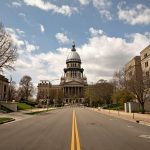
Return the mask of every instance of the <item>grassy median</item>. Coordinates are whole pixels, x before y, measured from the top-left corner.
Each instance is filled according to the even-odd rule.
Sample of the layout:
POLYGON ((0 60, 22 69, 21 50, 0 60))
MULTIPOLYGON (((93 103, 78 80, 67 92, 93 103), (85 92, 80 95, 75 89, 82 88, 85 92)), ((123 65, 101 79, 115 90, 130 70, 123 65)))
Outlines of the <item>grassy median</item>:
POLYGON ((5 117, 0 117, 0 124, 6 123, 9 122, 14 121, 16 119, 5 117))

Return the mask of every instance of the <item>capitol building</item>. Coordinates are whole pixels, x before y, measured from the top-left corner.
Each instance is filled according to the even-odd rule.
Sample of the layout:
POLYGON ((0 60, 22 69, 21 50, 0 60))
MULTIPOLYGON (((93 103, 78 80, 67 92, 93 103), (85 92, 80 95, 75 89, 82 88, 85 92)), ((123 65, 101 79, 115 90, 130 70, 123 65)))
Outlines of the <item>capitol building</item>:
POLYGON ((71 104, 76 103, 83 103, 84 101, 84 94, 85 88, 87 85, 87 80, 86 76, 83 75, 84 70, 81 66, 82 62, 80 57, 76 50, 75 45, 74 43, 72 46, 72 47, 71 51, 70 51, 66 60, 66 68, 64 68, 64 75, 61 77, 59 85, 53 85, 49 82, 46 80, 41 80, 41 81, 38 85, 38 99, 51 99, 51 93, 52 89, 55 89, 58 93, 58 91, 62 90, 63 96, 63 103, 67 103, 71 104))

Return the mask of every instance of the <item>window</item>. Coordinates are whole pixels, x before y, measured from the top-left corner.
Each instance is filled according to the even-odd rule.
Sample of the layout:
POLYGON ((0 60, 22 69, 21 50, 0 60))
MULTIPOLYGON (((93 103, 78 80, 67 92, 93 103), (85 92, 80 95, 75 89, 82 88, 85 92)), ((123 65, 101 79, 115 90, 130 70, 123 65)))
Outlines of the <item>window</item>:
POLYGON ((4 92, 6 92, 6 85, 4 85, 4 92))
POLYGON ((145 62, 145 67, 148 67, 148 62, 149 61, 145 62))
POLYGON ((149 71, 146 71, 146 77, 149 77, 149 71))
POLYGON ((145 53, 144 56, 145 59, 147 57, 147 53, 145 53))

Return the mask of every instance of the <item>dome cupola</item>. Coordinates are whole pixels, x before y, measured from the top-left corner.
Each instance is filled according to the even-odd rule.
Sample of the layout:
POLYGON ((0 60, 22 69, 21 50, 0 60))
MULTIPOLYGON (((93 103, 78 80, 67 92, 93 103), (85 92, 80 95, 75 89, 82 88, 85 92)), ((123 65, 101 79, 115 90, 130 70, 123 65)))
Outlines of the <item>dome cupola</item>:
POLYGON ((80 56, 79 55, 76 51, 75 47, 75 43, 74 45, 73 43, 71 51, 68 55, 66 62, 68 63, 69 62, 81 62, 80 56))

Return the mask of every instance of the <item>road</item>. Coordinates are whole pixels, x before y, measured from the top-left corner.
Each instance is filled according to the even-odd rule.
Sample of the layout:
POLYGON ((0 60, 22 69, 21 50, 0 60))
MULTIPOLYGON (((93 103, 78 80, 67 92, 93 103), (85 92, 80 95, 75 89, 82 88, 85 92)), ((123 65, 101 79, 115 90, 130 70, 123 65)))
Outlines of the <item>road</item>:
POLYGON ((77 108, 73 107, 71 108, 64 108, 51 111, 47 113, 43 113, 30 118, 18 121, 0 125, 0 150, 77 150, 138 150, 150 150, 150 127, 134 123, 119 119, 109 116, 104 115, 86 108, 77 108))

